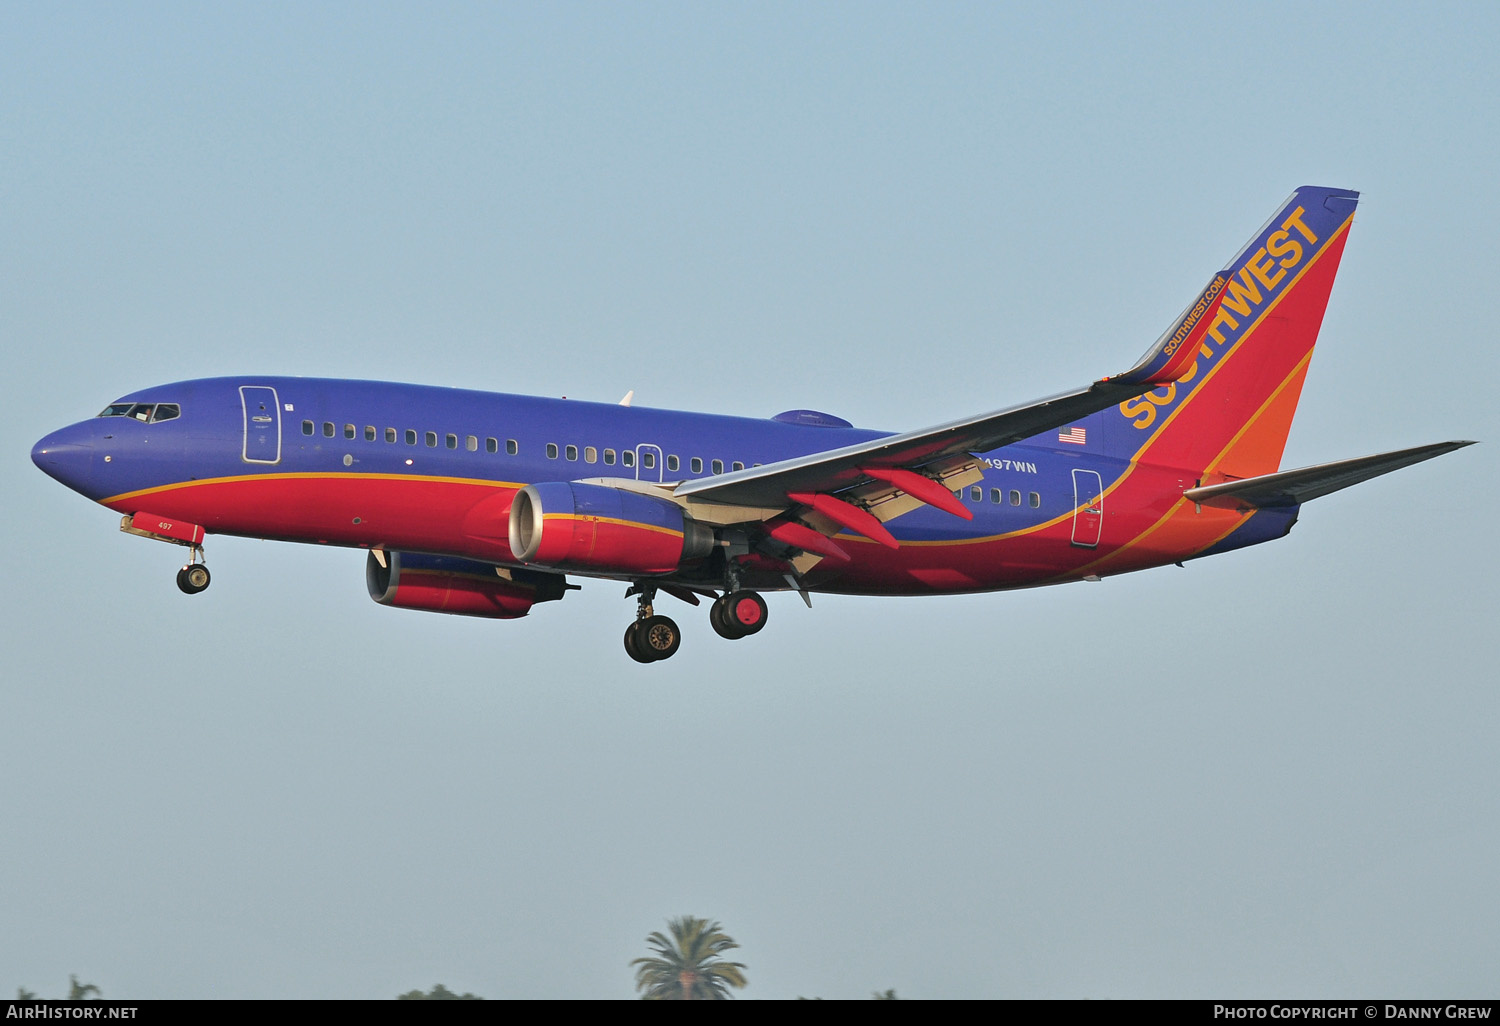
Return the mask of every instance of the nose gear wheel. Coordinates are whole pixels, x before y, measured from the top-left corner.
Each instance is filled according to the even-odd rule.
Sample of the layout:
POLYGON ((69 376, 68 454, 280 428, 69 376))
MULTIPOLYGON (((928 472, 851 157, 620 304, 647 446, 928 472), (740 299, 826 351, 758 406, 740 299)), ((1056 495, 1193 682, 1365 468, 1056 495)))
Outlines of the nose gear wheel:
POLYGON ((178 571, 176 578, 177 585, 181 591, 192 596, 206 590, 212 580, 207 566, 201 563, 190 563, 178 571))

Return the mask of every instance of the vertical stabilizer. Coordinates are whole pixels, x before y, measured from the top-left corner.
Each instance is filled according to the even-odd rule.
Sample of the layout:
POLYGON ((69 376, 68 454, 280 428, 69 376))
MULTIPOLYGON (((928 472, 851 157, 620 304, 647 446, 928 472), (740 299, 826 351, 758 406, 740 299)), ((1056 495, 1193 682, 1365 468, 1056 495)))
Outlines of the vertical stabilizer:
POLYGON ((1107 446, 1112 454, 1139 461, 1200 471, 1204 483, 1269 474, 1277 470, 1359 196, 1353 191, 1305 186, 1297 190, 1221 272, 1224 284, 1205 327, 1194 333, 1191 366, 1180 349, 1174 362, 1177 379, 1101 414, 1107 446))

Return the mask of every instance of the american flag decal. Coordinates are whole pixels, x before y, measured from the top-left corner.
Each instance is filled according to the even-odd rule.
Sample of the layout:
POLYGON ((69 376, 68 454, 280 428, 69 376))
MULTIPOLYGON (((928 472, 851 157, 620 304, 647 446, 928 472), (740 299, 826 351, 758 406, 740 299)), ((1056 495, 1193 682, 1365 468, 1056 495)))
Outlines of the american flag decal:
POLYGON ((1082 445, 1086 443, 1086 432, 1084 428, 1080 427, 1073 427, 1059 433, 1058 440, 1062 442, 1082 445))

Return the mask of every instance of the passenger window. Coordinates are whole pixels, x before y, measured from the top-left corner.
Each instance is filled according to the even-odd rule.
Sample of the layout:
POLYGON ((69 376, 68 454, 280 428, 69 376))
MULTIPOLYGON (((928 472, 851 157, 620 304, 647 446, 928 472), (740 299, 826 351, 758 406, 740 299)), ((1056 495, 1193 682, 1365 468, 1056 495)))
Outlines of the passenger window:
POLYGON ((971 488, 971 497, 974 502, 982 502, 983 498, 983 487, 976 485, 971 488))
POLYGON ((314 422, 305 419, 302 423, 302 433, 307 436, 310 436, 314 434, 314 422))
POLYGON ((392 427, 386 427, 384 434, 384 440, 388 443, 395 443, 397 440, 397 430, 392 427))
POLYGON ((669 454, 666 459, 667 467, 668 471, 675 472, 679 470, 680 464, 678 456, 674 454, 669 454))
POLYGON ((330 438, 335 437, 335 424, 332 422, 324 422, 323 427, 323 435, 330 438))
POLYGON ((744 463, 739 461, 734 461, 732 464, 732 470, 736 471, 740 471, 744 469, 744 463))
POLYGON ((518 441, 514 439, 508 439, 506 443, 506 448, 507 454, 512 455, 518 454, 518 441))
POLYGON ((586 463, 593 464, 597 462, 598 458, 598 453, 596 448, 592 446, 588 446, 584 448, 584 458, 586 463))
POLYGON ((377 429, 372 425, 367 425, 364 430, 364 437, 366 441, 377 441, 377 429))
POLYGON ((456 434, 449 433, 445 435, 445 444, 448 449, 455 450, 458 448, 458 439, 456 434))
POLYGON ((546 448, 546 455, 548 459, 558 459, 558 446, 554 443, 547 443, 546 448))
POLYGON ((624 450, 621 454, 621 465, 628 468, 634 467, 634 452, 631 450, 624 450))
POLYGON ((641 454, 642 465, 644 469, 654 469, 656 464, 654 452, 647 451, 641 454))
POLYGON ((565 456, 568 461, 577 461, 579 453, 577 445, 566 445, 565 456))
POLYGON ((698 457, 692 457, 690 463, 691 473, 698 474, 702 473, 703 466, 702 459, 698 457))
POLYGON ((498 440, 493 437, 487 437, 485 441, 486 445, 486 452, 492 454, 498 453, 498 440))
POLYGON ((416 445, 418 441, 417 432, 413 429, 407 429, 405 432, 405 442, 409 445, 416 445))
POLYGON ((1011 490, 1010 495, 1010 504, 1013 506, 1021 506, 1021 494, 1019 490, 1011 490))
POLYGON ((180 416, 180 408, 177 404, 161 403, 156 405, 155 410, 151 418, 151 423, 157 423, 168 420, 175 419, 180 416))
POLYGON ((346 423, 344 426, 344 437, 347 439, 354 439, 356 436, 356 426, 351 423, 346 423))
POLYGON ((476 436, 468 435, 465 440, 465 446, 467 451, 474 452, 478 450, 478 440, 476 436))
POLYGON ((1003 503, 1003 494, 1001 489, 997 488, 992 488, 990 491, 990 501, 994 504, 999 504, 1003 503))
POLYGON ((712 472, 715 476, 724 473, 724 464, 722 460, 718 459, 714 459, 711 464, 712 472))
POLYGON ((436 448, 438 443, 438 437, 436 432, 430 431, 424 432, 424 440, 427 447, 436 448))
POLYGON ((1041 501, 1039 493, 1033 491, 1029 493, 1029 503, 1032 508, 1039 508, 1041 504, 1041 501))
POLYGON ((603 462, 607 465, 614 465, 616 458, 616 454, 614 450, 607 447, 603 452, 603 462))

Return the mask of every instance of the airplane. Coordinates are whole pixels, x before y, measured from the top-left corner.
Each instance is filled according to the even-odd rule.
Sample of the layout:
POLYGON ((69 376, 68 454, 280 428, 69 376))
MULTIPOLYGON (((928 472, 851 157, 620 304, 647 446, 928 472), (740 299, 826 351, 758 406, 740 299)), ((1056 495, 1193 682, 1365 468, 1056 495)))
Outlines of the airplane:
POLYGON ((209 587, 203 540, 217 534, 367 549, 366 582, 371 598, 386 606, 499 619, 518 618, 578 587, 569 576, 624 582, 638 606, 623 638, 628 656, 642 664, 670 658, 682 643, 678 624, 653 608, 659 592, 696 605, 707 598, 711 629, 731 641, 760 633, 769 614, 762 592, 833 593, 906 596, 992 591, 1087 580, 1209 556, 1286 536, 1307 501, 1470 444, 1454 440, 1286 471, 1279 464, 1360 194, 1329 187, 1298 188, 1129 370, 1047 398, 911 432, 866 431, 830 414, 801 409, 759 419, 611 404, 358 380, 249 376, 191 380, 139 390, 112 402, 97 416, 49 434, 33 447, 33 462, 57 481, 122 515, 121 530, 190 549, 176 583, 188 595, 209 587))

